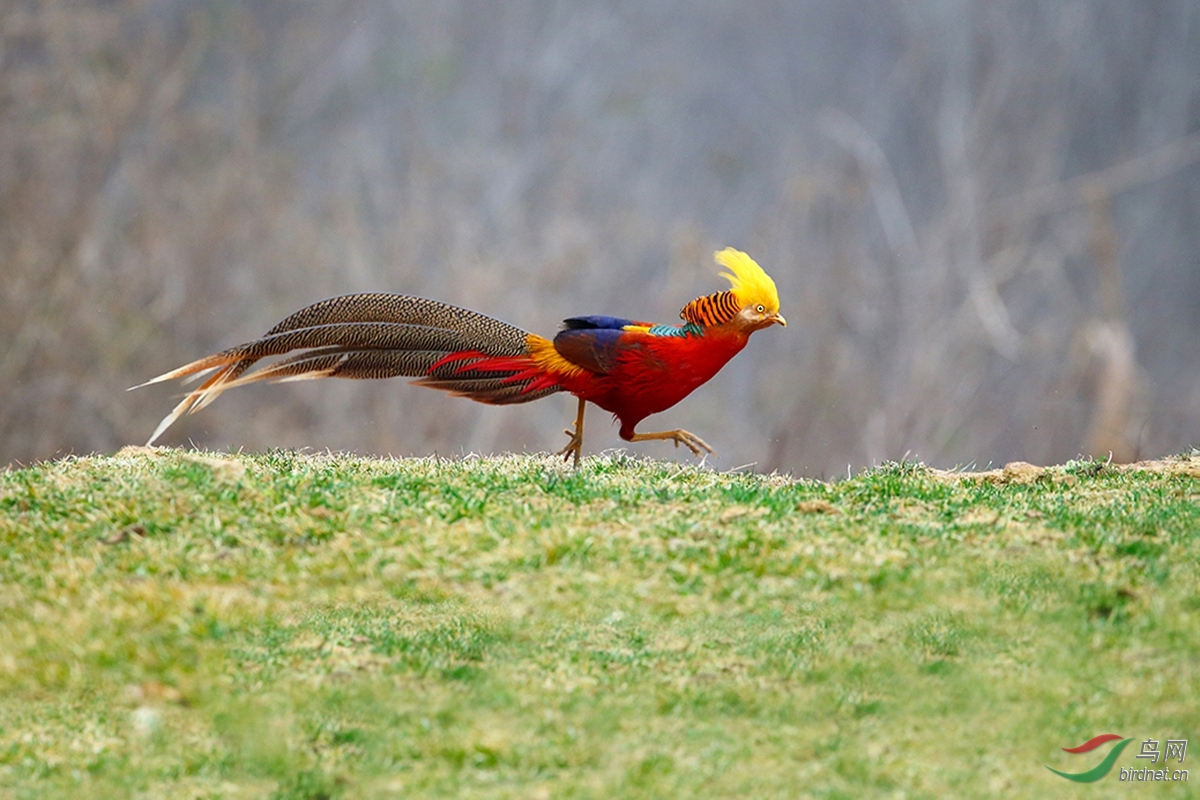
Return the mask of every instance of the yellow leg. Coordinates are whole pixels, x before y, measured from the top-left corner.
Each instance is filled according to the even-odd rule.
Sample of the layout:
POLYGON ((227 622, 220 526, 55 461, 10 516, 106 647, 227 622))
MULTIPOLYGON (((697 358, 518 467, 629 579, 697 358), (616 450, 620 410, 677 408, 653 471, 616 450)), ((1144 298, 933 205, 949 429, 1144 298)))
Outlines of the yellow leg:
POLYGON ((580 397, 578 405, 578 412, 573 431, 569 429, 563 430, 570 438, 568 445, 556 454, 563 456, 565 461, 574 456, 574 467, 578 467, 580 462, 583 439, 585 404, 585 400, 580 397))
POLYGON ((677 449, 681 443, 688 447, 696 456, 702 456, 702 450, 715 455, 715 451, 702 439, 686 430, 677 429, 669 431, 645 433, 634 433, 627 440, 633 442, 652 440, 673 440, 677 449))

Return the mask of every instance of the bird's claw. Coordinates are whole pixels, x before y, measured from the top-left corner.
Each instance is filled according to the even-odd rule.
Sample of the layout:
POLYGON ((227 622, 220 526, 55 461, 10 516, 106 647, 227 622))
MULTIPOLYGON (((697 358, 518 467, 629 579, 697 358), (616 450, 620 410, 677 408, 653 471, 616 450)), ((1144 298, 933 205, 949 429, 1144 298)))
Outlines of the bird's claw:
POLYGON ((568 444, 556 454, 563 457, 564 462, 573 459, 576 467, 580 461, 582 446, 582 436, 576 431, 569 429, 564 429, 564 433, 570 437, 568 444))
POLYGON ((634 433, 630 435, 623 433, 623 437, 632 442, 655 440, 666 440, 674 442, 676 449, 681 444, 685 445, 696 457, 703 457, 705 453, 715 455, 715 451, 701 438, 683 429, 649 433, 634 433))
POLYGON ((676 449, 681 442, 690 449, 694 455, 698 457, 703 456, 706 451, 709 454, 715 455, 715 450, 699 437, 686 431, 679 431, 673 438, 676 449))
POLYGON ((583 442, 585 403, 584 399, 580 398, 578 404, 578 413, 573 429, 564 429, 564 433, 570 437, 567 445, 557 453, 566 461, 573 459, 575 469, 579 467, 583 442))

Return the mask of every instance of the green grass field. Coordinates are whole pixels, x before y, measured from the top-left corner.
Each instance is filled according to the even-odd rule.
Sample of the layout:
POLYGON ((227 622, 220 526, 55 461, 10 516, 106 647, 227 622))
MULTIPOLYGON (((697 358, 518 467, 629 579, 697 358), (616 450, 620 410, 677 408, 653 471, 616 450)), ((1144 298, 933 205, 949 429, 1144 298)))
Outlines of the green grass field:
POLYGON ((1130 787, 1113 772, 1090 787, 1070 783, 1046 770, 1086 771, 1105 751, 1071 756, 1060 749, 1109 732, 1136 739, 1116 763, 1135 768, 1142 739, 1200 738, 1200 598, 1200 456, 1122 468, 1091 462, 958 476, 900 463, 829 483, 710 471, 619 456, 590 457, 577 472, 546 456, 453 460, 382 460, 294 454, 236 455, 130 448, 111 457, 73 458, 0 473, 0 798, 85 797, 820 797, 1186 797, 1200 782, 1130 787))

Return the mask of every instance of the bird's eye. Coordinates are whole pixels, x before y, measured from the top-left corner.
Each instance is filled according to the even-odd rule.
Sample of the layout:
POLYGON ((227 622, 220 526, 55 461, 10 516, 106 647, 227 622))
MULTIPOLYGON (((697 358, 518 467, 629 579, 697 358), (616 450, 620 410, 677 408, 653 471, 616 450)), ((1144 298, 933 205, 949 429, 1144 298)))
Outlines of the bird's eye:
POLYGON ((763 305, 759 304, 756 308, 757 313, 764 313, 765 309, 763 305))

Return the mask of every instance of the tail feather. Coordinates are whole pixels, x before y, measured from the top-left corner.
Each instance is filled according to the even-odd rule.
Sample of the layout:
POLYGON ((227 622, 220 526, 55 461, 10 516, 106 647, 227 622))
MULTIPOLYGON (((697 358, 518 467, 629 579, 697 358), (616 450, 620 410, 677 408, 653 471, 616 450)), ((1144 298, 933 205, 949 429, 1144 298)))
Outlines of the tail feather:
POLYGON ((331 377, 354 379, 382 379, 394 377, 423 375, 446 353, 432 350, 402 351, 353 350, 330 347, 293 356, 224 384, 222 388, 227 389, 262 381, 292 381, 331 377))
POLYGON ((246 362, 246 367, 258 360, 302 349, 328 349, 341 351, 356 348, 384 351, 436 350, 444 354, 475 346, 479 342, 462 331, 406 323, 368 322, 329 323, 298 329, 290 329, 267 334, 261 338, 200 359, 151 379, 135 388, 193 375, 236 362, 246 362))
POLYGON ((127 391, 131 391, 164 382, 177 379, 194 380, 215 369, 228 365, 230 361, 224 353, 218 353, 189 363, 168 372, 161 374, 134 386, 130 387, 127 391))
POLYGON ((478 342, 487 342, 497 354, 516 355, 524 351, 526 331, 483 314, 459 307, 423 298, 394 294, 369 293, 343 296, 319 302, 294 313, 268 331, 268 336, 289 331, 342 322, 387 322, 422 326, 449 331, 457 331, 478 342))
POLYGON ((504 405, 528 402, 562 390, 559 386, 540 388, 531 386, 528 380, 513 381, 512 376, 500 378, 495 377, 493 372, 493 377, 464 379, 447 379, 425 378, 415 382, 419 385, 445 391, 452 395, 465 397, 491 405, 504 405))
POLYGON ((404 376, 421 378, 416 383, 487 403, 500 404, 526 402, 560 390, 558 386, 537 376, 527 343, 532 334, 477 312, 426 299, 394 294, 359 294, 332 298, 297 311, 270 329, 263 337, 197 360, 144 382, 136 388, 171 380, 207 377, 164 418, 146 444, 150 445, 180 417, 203 409, 227 389, 262 381, 296 381, 329 377, 371 379, 404 376), (287 356, 251 373, 250 368, 263 358, 287 356), (494 363, 512 363, 512 368, 497 370, 494 363))
POLYGON ((226 375, 233 372, 235 365, 230 365, 211 376, 200 386, 186 395, 159 424, 147 442, 148 447, 179 418, 187 414, 196 412, 212 402, 221 391, 221 384, 226 375))

